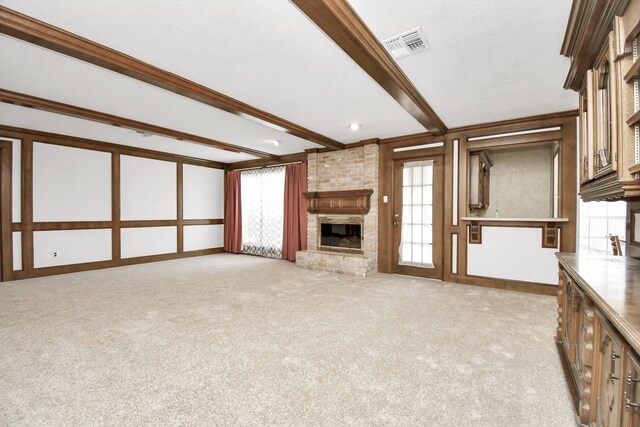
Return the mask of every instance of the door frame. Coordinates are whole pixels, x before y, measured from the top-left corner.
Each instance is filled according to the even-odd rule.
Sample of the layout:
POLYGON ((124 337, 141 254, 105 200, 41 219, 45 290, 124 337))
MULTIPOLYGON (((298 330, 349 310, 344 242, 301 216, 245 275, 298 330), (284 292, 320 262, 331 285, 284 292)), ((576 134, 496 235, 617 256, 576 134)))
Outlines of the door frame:
POLYGON ((13 273, 13 247, 12 224, 12 153, 13 145, 11 141, 5 140, 0 140, 0 251, 2 258, 0 265, 0 281, 8 281, 12 279, 13 273))
POLYGON ((393 222, 393 273, 443 280, 444 269, 444 192, 444 167, 445 157, 442 153, 435 155, 425 155, 418 157, 406 159, 397 159, 393 161, 393 167, 394 173, 392 198, 393 222), (433 179, 433 239, 432 252, 434 268, 402 265, 399 264, 399 249, 401 241, 402 219, 402 165, 410 162, 434 160, 433 179))

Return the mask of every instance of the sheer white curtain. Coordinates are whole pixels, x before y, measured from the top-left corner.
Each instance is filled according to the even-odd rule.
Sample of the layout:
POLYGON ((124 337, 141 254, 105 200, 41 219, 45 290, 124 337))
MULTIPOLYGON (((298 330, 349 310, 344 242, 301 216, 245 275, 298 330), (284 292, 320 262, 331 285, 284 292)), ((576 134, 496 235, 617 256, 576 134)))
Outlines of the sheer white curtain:
POLYGON ((281 259, 282 253, 283 220, 284 210, 284 189, 285 167, 270 167, 268 168, 241 171, 242 232, 242 253, 281 259))

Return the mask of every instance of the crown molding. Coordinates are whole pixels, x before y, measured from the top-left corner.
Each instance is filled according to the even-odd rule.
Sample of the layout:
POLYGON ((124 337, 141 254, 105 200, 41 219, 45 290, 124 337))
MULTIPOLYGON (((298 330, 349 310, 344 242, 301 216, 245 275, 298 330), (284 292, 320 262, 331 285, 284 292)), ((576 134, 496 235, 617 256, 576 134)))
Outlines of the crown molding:
POLYGON ((572 6, 561 50, 561 54, 571 59, 571 65, 564 84, 565 89, 580 90, 587 70, 594 67, 597 56, 609 33, 613 28, 613 21, 615 16, 622 15, 630 0, 574 0, 572 6))

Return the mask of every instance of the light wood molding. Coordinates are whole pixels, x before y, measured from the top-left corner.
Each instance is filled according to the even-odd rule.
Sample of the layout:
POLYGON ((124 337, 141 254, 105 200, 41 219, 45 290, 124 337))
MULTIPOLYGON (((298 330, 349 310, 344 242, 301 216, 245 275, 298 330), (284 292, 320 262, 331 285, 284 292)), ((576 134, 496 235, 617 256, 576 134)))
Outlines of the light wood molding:
POLYGON ((125 118, 80 107, 12 91, 0 88, 0 102, 21 106, 87 120, 95 122, 133 130, 139 130, 189 143, 193 143, 236 153, 244 153, 263 158, 274 160, 280 158, 277 155, 253 149, 235 145, 200 136, 125 118))
POLYGON ((571 11, 562 47, 561 54, 572 59, 568 75, 565 81, 564 88, 580 92, 587 69, 594 68, 596 59, 601 47, 609 33, 613 28, 613 21, 615 16, 622 15, 630 0, 574 0, 571 11))
POLYGON ((251 117, 260 123, 329 148, 340 149, 344 147, 342 143, 225 95, 177 75, 156 67, 125 54, 5 7, 0 6, 0 33, 8 35, 110 70, 164 89, 244 118, 251 117))
POLYGON ((323 0, 319 1, 291 0, 295 5, 305 14, 339 46, 368 74, 408 112, 432 134, 443 134, 447 132, 447 127, 410 81, 383 46, 351 7, 345 0, 323 0))

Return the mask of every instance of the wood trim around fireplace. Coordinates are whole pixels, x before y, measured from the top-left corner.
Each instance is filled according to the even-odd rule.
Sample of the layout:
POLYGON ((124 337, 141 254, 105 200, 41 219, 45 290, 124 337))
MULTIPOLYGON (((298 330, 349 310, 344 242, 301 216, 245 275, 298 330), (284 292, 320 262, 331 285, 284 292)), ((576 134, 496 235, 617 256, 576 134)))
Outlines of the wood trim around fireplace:
POLYGON ((373 193, 373 189, 363 189, 361 190, 329 191, 319 192, 305 192, 303 194, 307 201, 307 212, 313 214, 344 214, 346 215, 359 214, 363 215, 368 213, 371 207, 370 198, 373 193))

